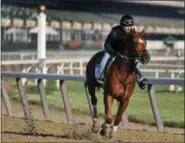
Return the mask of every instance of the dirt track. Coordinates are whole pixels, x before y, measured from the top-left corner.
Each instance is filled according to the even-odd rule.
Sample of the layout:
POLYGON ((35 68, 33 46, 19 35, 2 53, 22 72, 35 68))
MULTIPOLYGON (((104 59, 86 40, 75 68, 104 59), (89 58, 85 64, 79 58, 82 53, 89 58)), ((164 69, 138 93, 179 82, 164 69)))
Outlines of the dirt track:
MULTIPOLYGON (((2 120, 2 142, 113 142, 111 141, 118 142, 175 142, 184 142, 184 129, 165 128, 165 133, 157 133, 155 127, 150 127, 145 125, 130 123, 130 127, 132 130, 127 129, 123 129, 118 131, 115 138, 111 140, 105 140, 98 134, 93 134, 91 131, 91 121, 90 117, 86 115, 82 115, 78 113, 74 114, 75 122, 77 123, 73 124, 66 123, 65 113, 60 110, 55 110, 50 107, 51 112, 54 122, 33 121, 33 125, 35 128, 34 136, 29 134, 30 128, 26 122, 23 118, 23 114, 22 109, 19 103, 11 101, 13 107, 14 115, 20 118, 8 117, 5 115, 6 111, 3 104, 2 109, 2 115, 3 113, 2 120)), ((34 113, 34 119, 43 120, 42 109, 40 106, 36 105, 29 106, 33 109, 34 113)))

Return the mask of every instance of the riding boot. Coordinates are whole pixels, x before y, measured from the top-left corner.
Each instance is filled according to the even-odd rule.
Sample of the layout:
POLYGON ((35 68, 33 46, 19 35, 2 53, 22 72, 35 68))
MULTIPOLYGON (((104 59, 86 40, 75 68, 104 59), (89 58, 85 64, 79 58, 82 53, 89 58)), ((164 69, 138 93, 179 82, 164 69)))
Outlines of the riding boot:
POLYGON ((136 76, 137 78, 137 82, 139 86, 141 89, 145 89, 145 84, 142 82, 146 80, 146 78, 143 78, 143 77, 140 70, 139 66, 137 65, 135 69, 136 76))

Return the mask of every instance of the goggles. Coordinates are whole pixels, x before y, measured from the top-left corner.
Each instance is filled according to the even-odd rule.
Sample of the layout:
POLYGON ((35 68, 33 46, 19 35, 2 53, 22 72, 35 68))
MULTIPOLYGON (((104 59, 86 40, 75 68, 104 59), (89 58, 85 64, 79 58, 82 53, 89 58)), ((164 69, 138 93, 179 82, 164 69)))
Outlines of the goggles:
POLYGON ((134 24, 133 20, 126 20, 121 23, 124 25, 134 25, 134 24))

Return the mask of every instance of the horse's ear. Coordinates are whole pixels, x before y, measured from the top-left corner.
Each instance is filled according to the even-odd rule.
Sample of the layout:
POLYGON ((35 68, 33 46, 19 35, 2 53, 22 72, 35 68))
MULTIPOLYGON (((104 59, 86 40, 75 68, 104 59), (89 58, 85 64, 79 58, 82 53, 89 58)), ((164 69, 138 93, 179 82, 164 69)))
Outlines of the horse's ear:
POLYGON ((145 31, 144 27, 143 29, 140 33, 141 36, 144 36, 145 31))

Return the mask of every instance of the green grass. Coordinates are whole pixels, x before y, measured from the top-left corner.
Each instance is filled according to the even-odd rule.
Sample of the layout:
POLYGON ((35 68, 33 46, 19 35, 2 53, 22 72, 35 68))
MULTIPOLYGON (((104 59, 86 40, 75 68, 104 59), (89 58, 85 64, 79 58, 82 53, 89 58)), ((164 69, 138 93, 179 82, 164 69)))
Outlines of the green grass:
MULTIPOLYGON (((157 91, 156 96, 157 94, 157 99, 159 106, 160 112, 165 126, 177 127, 184 128, 184 93, 174 93, 162 92, 158 93, 157 91)), ((143 90, 138 89, 138 86, 137 86, 132 96, 128 107, 127 110, 129 117, 130 121, 133 121, 145 123, 149 124, 154 125, 154 120, 150 102, 147 90, 141 91, 143 90)), ((83 112, 89 113, 89 108, 88 103, 83 85, 83 82, 67 82, 68 89, 69 93, 70 101, 73 109, 82 111, 83 112)), ((54 82, 53 84, 49 84, 50 90, 47 89, 47 97, 48 103, 52 106, 62 108, 64 108, 60 90, 52 87, 50 86, 54 86, 54 82)), ((40 97, 37 91, 33 92, 33 88, 32 86, 32 90, 27 89, 28 93, 28 99, 33 102, 40 102, 40 97)), ((104 111, 103 96, 102 91, 98 91, 100 92, 97 92, 98 102, 98 110, 101 115, 103 115, 104 111)), ((19 98, 17 90, 11 92, 11 97, 18 98, 19 98)), ((115 101, 113 107, 113 113, 115 114, 117 109, 117 105, 115 101)), ((160 85, 156 86, 156 90, 161 89, 165 89, 168 87, 166 86, 158 86, 160 85)))

